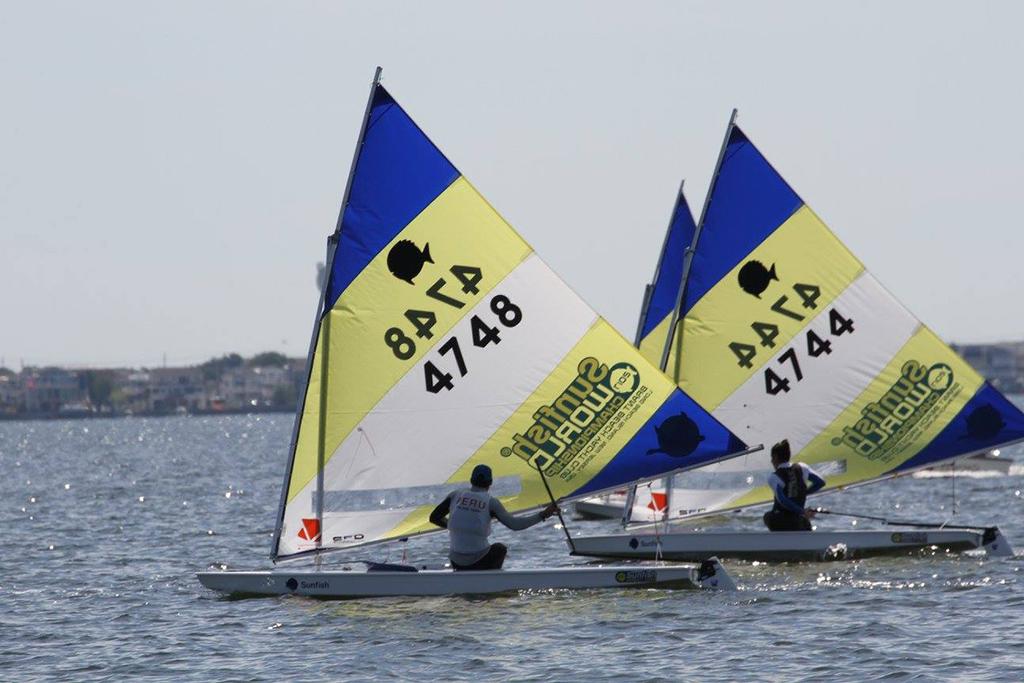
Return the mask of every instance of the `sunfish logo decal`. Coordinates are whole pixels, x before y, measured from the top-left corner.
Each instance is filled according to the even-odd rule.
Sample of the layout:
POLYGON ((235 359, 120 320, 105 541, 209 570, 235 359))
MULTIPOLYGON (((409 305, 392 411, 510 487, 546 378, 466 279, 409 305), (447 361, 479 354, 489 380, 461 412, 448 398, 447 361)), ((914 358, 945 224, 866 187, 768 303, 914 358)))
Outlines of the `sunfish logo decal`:
POLYGON ((302 521, 303 527, 298 531, 298 535, 301 539, 312 542, 316 542, 320 537, 320 521, 315 518, 304 518, 302 521))
MULTIPOLYGON (((901 368, 899 377, 880 398, 867 404, 861 411, 861 416, 853 423, 842 427, 842 436, 831 439, 832 446, 844 445, 871 461, 891 462, 896 451, 905 440, 916 438, 915 428, 927 415, 936 414, 943 409, 940 399, 949 392, 960 389, 962 385, 955 384, 953 370, 946 363, 936 363, 929 366, 915 360, 908 360, 901 368)), ((983 417, 979 421, 987 424, 990 418, 983 417)))
POLYGON ((558 475, 591 443, 604 443, 597 436, 626 402, 640 387, 640 374, 636 367, 626 361, 607 366, 594 357, 586 357, 577 365, 577 376, 554 401, 541 407, 532 415, 533 424, 523 431, 514 435, 512 445, 501 448, 500 453, 504 458, 515 455, 549 475, 558 475))

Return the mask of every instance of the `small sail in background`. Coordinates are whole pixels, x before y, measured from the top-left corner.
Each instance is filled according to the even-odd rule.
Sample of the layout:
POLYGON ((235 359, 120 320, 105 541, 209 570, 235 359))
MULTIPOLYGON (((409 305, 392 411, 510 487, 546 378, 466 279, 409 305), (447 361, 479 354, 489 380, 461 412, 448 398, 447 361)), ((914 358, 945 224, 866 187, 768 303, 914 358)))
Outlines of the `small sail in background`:
POLYGON ((691 244, 696 230, 696 225, 682 187, 680 188, 653 279, 645 293, 645 300, 641 312, 636 343, 647 360, 656 366, 660 362, 682 282, 684 255, 691 244))
MULTIPOLYGON (((1024 415, 894 298, 847 249, 766 160, 739 127, 731 124, 696 242, 668 367, 680 386, 727 427, 747 442, 769 444, 788 438, 796 460, 806 461, 827 474, 829 488, 856 484, 1024 439, 1024 415)), ((767 454, 760 453, 709 466, 674 477, 672 515, 703 513, 764 503, 773 498, 764 481, 770 467, 767 454)), ((923 275, 933 277, 937 294, 943 286, 942 273, 918 264, 923 275)))
POLYGON ((557 497, 577 497, 681 468, 713 462, 743 449, 745 445, 690 399, 565 285, 432 143, 383 86, 375 83, 327 273, 327 281, 310 363, 310 375, 298 421, 275 538, 275 558, 399 538, 436 529, 426 520, 431 509, 448 491, 467 482, 473 466, 486 462, 495 472, 495 492, 511 512, 540 507, 549 500, 536 470, 543 469, 557 497))

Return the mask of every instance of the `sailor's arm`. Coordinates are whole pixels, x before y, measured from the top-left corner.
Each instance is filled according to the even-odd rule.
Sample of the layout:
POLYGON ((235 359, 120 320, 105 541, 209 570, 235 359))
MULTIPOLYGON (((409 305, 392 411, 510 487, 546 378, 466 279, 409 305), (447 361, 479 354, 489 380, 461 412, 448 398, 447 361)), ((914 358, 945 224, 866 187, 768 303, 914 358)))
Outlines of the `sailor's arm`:
POLYGON ((807 465, 801 462, 801 467, 805 474, 805 478, 807 482, 807 495, 812 494, 818 491, 824 487, 826 482, 820 475, 807 465))
POLYGON ((452 494, 449 494, 441 503, 436 506, 429 516, 429 521, 436 526, 447 529, 447 520, 446 518, 450 510, 452 494))
POLYGON ((522 530, 535 525, 548 518, 554 511, 552 510, 553 506, 549 506, 543 510, 531 514, 520 516, 514 516, 508 513, 498 498, 492 497, 490 500, 490 510, 491 516, 497 519, 504 525, 513 530, 522 530))

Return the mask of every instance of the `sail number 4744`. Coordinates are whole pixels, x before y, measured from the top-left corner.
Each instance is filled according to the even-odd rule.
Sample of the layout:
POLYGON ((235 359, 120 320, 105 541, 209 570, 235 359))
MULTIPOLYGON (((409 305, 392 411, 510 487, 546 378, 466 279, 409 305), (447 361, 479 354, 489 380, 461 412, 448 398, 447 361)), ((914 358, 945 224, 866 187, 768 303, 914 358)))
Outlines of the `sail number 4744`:
MULTIPOLYGON (((764 370, 765 390, 770 395, 790 391, 790 376, 798 382, 804 378, 797 351, 798 345, 793 343, 776 361, 783 366, 782 375, 770 366, 764 370), (788 364, 791 374, 784 369, 788 364)), ((821 336, 812 329, 808 329, 804 336, 807 357, 814 358, 832 353, 832 341, 821 336)), ((755 321, 749 326, 759 338, 760 346, 772 349, 777 345, 775 340, 780 334, 779 326, 771 322, 755 321)), ((855 331, 854 322, 834 307, 828 310, 829 322, 829 337, 836 337, 855 331)), ((753 360, 757 354, 757 348, 752 344, 734 341, 728 345, 741 368, 753 368, 753 360)), ((821 295, 818 285, 795 283, 792 288, 801 301, 804 308, 814 309, 818 307, 817 300, 821 295)), ((802 322, 806 316, 789 306, 789 295, 782 295, 771 305, 771 310, 778 315, 802 322)))

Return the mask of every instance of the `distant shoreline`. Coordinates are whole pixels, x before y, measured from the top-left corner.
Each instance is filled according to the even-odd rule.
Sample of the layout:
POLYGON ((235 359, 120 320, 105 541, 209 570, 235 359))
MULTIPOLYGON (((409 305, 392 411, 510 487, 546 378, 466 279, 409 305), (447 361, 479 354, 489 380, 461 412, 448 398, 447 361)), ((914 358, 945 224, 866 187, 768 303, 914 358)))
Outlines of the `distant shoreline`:
POLYGON ((170 411, 151 411, 131 413, 120 413, 78 412, 62 414, 45 413, 25 414, 0 414, 0 422, 78 420, 142 418, 227 416, 257 414, 290 414, 294 415, 296 411, 292 409, 269 407, 257 408, 213 410, 198 410, 181 413, 170 411))

